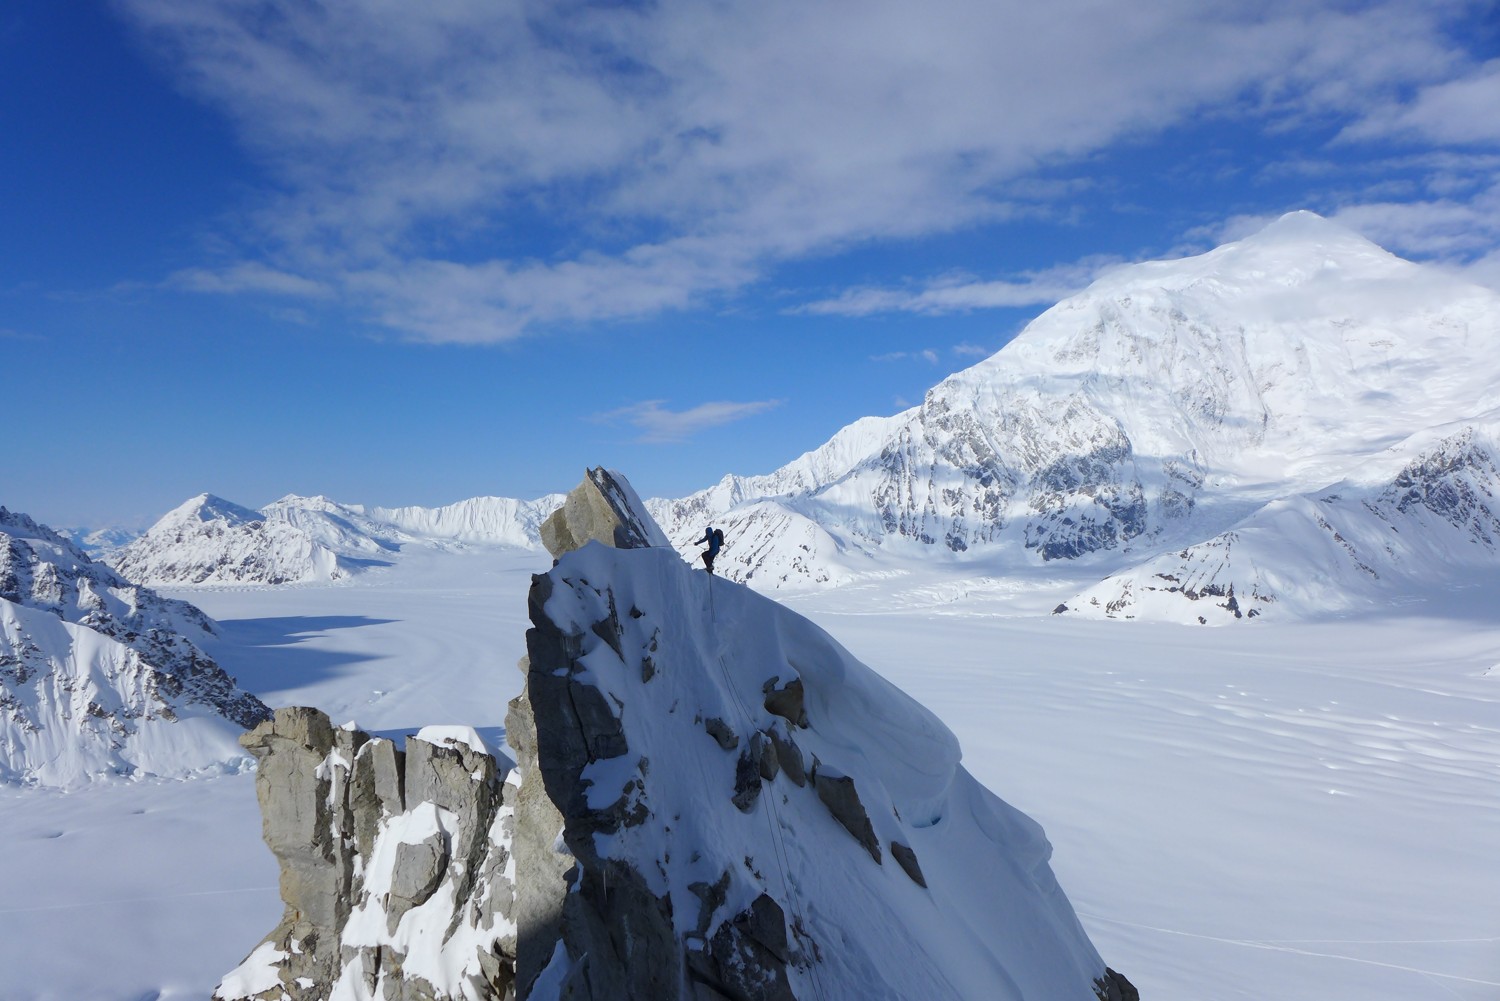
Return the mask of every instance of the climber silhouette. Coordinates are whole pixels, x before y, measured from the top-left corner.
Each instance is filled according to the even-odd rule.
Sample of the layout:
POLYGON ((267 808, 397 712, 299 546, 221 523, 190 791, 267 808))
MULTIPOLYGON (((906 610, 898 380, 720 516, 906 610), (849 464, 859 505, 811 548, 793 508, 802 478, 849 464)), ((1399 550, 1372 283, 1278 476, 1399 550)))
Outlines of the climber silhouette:
POLYGON ((709 547, 707 551, 702 554, 702 559, 709 573, 714 574, 714 561, 723 545, 724 536, 722 530, 710 526, 705 529, 704 537, 696 541, 693 545, 702 545, 706 543, 709 547))

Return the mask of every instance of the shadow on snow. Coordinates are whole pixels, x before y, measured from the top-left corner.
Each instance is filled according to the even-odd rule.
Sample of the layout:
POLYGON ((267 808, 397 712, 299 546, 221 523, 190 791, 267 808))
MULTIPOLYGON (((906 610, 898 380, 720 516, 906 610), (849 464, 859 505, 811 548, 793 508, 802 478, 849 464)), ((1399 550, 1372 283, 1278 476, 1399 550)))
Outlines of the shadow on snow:
POLYGON ((328 615, 324 616, 290 616, 227 620, 220 620, 221 638, 214 653, 221 665, 247 690, 259 694, 301 686, 335 676, 350 665, 375 659, 375 655, 318 649, 306 645, 310 639, 331 631, 386 624, 397 620, 357 615, 328 615))

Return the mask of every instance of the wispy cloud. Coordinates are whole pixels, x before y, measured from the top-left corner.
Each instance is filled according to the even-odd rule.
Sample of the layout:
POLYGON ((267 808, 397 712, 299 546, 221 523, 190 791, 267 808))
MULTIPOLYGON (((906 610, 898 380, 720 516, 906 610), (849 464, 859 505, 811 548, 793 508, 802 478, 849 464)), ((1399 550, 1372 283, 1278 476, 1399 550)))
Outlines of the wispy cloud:
POLYGON ((967 275, 948 275, 914 287, 892 288, 862 287, 844 290, 837 296, 794 307, 790 312, 817 315, 867 316, 880 313, 901 312, 936 315, 995 308, 1049 305, 1084 288, 1104 272, 1123 263, 1116 257, 1091 257, 1081 261, 1041 271, 1027 272, 1012 279, 981 280, 967 275))
POLYGON ((45 339, 40 335, 32 332, 16 330, 11 328, 0 328, 0 339, 32 341, 41 341, 45 339))
POLYGON ((893 362, 909 360, 918 360, 934 365, 938 363, 939 357, 936 351, 929 349, 917 351, 897 351, 871 356, 870 360, 876 362, 893 362))
POLYGON ((330 298, 334 292, 326 284, 256 262, 238 262, 219 269, 195 268, 181 270, 169 276, 165 283, 168 287, 194 292, 218 294, 259 293, 298 298, 330 298))
POLYGON ((686 410, 674 411, 667 408, 664 400, 648 400, 596 415, 591 420, 604 423, 625 423, 642 431, 638 441, 644 443, 670 443, 684 441, 701 431, 751 417, 782 405, 784 400, 774 399, 762 401, 740 402, 721 401, 704 403, 686 410))
POLYGON ((1500 105, 1500 58, 1488 62, 1461 76, 1419 87, 1407 100, 1393 100, 1378 107, 1342 131, 1339 138, 1348 141, 1393 138, 1462 145, 1475 144, 1492 145, 1500 141, 1500 115, 1495 114, 1500 105))
POLYGON ((993 349, 987 348, 983 346, 965 342, 953 346, 952 350, 954 354, 961 356, 974 357, 987 357, 994 353, 993 349))
MULTIPOLYGON (((938 0, 919 9, 899 0, 850 5, 794 3, 521 4, 476 0, 423 4, 362 0, 308 6, 251 0, 118 0, 119 4, 182 84, 226 113, 278 185, 238 238, 244 263, 174 275, 179 288, 306 297, 332 292, 371 307, 375 320, 422 340, 497 341, 549 326, 645 315, 700 305, 761 279, 780 263, 874 241, 925 236, 1066 206, 1069 168, 1123 138, 1148 135, 1210 112, 1266 129, 1330 119, 1460 140, 1459 115, 1490 93, 1493 67, 1476 67, 1447 38, 1449 7, 1395 0, 1351 6, 1338 0, 1277 4, 1172 0, 1136 7, 1070 0, 1044 5, 938 0)), ((1073 286, 1023 278, 853 291, 823 305, 827 312, 945 312, 1045 302, 1073 286)))

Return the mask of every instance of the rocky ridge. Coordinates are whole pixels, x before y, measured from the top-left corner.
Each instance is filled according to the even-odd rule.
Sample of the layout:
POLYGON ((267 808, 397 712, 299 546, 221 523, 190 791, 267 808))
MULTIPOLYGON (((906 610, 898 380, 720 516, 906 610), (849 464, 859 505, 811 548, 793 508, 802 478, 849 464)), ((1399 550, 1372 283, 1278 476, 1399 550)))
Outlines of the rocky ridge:
POLYGON ((0 781, 72 785, 102 774, 177 774, 241 759, 233 734, 270 717, 270 711, 254 696, 242 690, 199 646, 214 636, 215 624, 197 608, 184 602, 165 599, 90 558, 68 539, 24 515, 0 508, 0 781))
POLYGON ((487 753, 472 734, 453 728, 423 730, 399 754, 390 742, 331 725, 316 710, 285 709, 244 739, 257 756, 266 838, 281 863, 286 919, 215 992, 219 999, 469 998, 570 999, 982 998, 1026 996, 1124 1001, 1138 995, 1095 954, 1046 864, 1049 848, 1038 826, 982 789, 959 765, 956 740, 935 718, 862 666, 814 625, 740 586, 693 570, 652 539, 660 535, 621 476, 593 469, 546 534, 581 545, 532 582, 524 693, 511 702, 506 723, 516 762, 487 753), (949 925, 988 929, 982 941, 949 925))

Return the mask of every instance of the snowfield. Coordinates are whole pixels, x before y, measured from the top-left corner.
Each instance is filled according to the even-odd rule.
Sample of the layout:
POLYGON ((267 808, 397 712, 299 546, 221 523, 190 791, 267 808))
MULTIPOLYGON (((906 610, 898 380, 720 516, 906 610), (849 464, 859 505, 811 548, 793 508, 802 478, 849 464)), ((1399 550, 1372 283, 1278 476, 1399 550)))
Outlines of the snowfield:
MULTIPOLYGON (((1214 629, 1050 616, 1051 607, 1091 582, 1052 565, 1020 578, 894 571, 831 590, 780 597, 933 712, 959 737, 965 766, 983 784, 1042 824, 1055 849, 1052 866, 1102 956, 1153 1001, 1329 1001, 1375 998, 1487 1001, 1500 995, 1500 795, 1500 626, 1489 599, 1500 580, 1470 574, 1465 588, 1410 592, 1403 605, 1341 618, 1214 629)), ((251 775, 104 783, 73 793, 0 787, 0 887, 0 999, 202 999, 279 918, 275 863, 261 841, 251 775)), ((542 554, 476 546, 460 551, 412 550, 391 566, 340 583, 182 592, 224 627, 213 656, 268 705, 310 704, 393 737, 436 725, 470 727, 490 746, 502 744, 505 702, 520 689, 528 575, 549 565, 542 554)))

